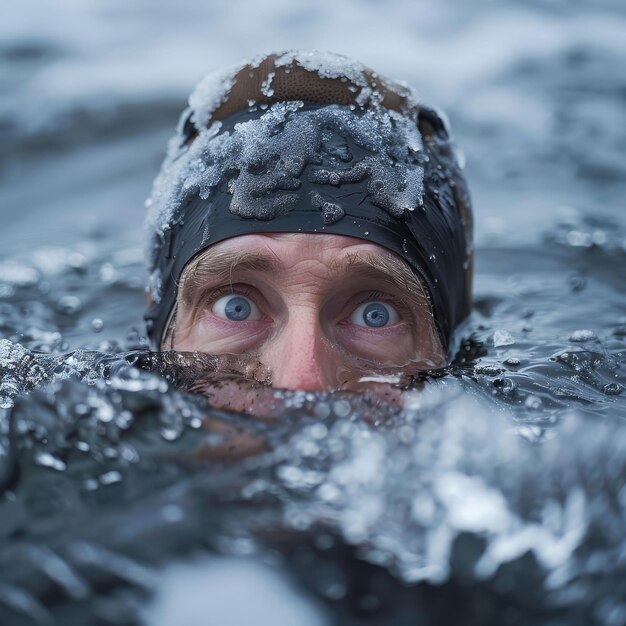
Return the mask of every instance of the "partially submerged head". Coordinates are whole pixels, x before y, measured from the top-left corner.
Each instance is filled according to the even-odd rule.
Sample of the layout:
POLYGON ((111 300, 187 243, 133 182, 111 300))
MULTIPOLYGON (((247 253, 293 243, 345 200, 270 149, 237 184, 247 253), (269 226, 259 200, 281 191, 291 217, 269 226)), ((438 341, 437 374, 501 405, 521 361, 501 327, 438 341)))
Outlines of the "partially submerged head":
POLYGON ((269 55, 206 78, 192 94, 150 198, 149 229, 150 306, 146 315, 149 336, 156 348, 251 355, 271 368, 275 386, 328 390, 355 372, 427 369, 444 365, 452 350, 455 331, 469 312, 471 292, 471 211, 467 189, 445 123, 435 111, 420 104, 410 88, 393 82, 342 56, 327 53, 295 52, 269 55))

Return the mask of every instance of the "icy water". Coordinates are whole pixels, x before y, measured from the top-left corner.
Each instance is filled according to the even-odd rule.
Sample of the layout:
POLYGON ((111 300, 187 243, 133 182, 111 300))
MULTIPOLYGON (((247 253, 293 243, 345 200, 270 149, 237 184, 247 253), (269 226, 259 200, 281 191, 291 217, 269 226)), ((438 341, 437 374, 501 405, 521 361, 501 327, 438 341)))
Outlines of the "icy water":
POLYGON ((474 2, 470 7, 456 1, 379 3, 353 1, 300 6, 289 3, 188 3, 183 11, 170 4, 27 3, 13 8, 0 27, 0 180, 0 624, 320 624, 607 624, 626 624, 626 222, 624 215, 626 192, 626 15, 619 2, 474 2), (391 76, 406 79, 448 112, 458 142, 465 152, 476 217, 475 308, 460 356, 452 367, 400 388, 371 383, 361 393, 313 394, 274 392, 258 380, 240 381, 242 363, 147 353, 141 318, 144 305, 142 251, 143 203, 186 95, 204 72, 263 50, 311 46, 346 53, 391 76), (213 379, 221 372, 210 401, 192 390, 196 376, 213 379))

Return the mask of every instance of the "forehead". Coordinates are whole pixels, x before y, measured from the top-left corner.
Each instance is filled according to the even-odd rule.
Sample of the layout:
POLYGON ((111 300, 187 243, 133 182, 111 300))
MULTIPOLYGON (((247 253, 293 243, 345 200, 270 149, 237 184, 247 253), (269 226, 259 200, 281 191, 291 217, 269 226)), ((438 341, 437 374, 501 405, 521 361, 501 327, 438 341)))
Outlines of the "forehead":
POLYGON ((312 281, 320 287, 331 283, 355 287, 365 281, 374 282, 379 287, 387 286, 400 292, 420 306, 428 304, 429 298, 423 283, 405 260, 380 245, 352 237, 339 235, 299 233, 251 234, 230 238, 207 248, 188 263, 181 277, 178 290, 184 301, 190 302, 208 285, 224 280, 231 283, 251 274, 281 284, 284 279, 292 284, 296 280, 312 281))
POLYGON ((380 245, 362 240, 358 238, 334 234, 300 233, 265 233, 261 234, 248 234, 233 237, 215 244, 199 254, 199 260, 206 259, 222 254, 253 255, 265 256, 274 261, 273 266, 289 268, 297 263, 309 261, 326 263, 335 266, 349 263, 355 256, 380 259, 405 265, 404 261, 380 245))

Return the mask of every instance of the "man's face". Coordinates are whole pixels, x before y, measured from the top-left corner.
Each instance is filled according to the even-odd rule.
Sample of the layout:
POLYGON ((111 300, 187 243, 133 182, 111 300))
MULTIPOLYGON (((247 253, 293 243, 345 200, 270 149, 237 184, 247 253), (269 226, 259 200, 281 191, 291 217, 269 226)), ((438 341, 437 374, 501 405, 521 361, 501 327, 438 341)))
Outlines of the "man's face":
POLYGON ((190 263, 183 274, 179 288, 174 328, 163 347, 183 351, 245 355, 260 361, 271 370, 273 386, 292 389, 329 390, 356 376, 370 373, 412 371, 442 366, 445 358, 434 324, 428 299, 417 277, 403 260, 380 246, 354 238, 336 235, 295 233, 291 234, 257 234, 234 237, 211 246, 190 263))

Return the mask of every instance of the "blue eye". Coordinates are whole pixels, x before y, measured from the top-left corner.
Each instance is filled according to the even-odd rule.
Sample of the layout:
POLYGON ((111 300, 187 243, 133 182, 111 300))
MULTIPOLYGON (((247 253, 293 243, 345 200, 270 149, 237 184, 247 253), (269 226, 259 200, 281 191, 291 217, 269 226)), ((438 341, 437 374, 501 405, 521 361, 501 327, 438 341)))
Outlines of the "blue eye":
POLYGON ((219 298, 213 305, 212 311, 220 317, 233 321, 254 321, 260 319, 261 315, 257 307, 251 300, 244 296, 238 295, 230 295, 219 298))
POLYGON ((396 323, 399 319, 398 313, 391 305, 381 302, 375 301, 364 303, 357 307, 350 317, 350 321, 355 324, 360 326, 364 326, 372 328, 379 328, 396 323))

